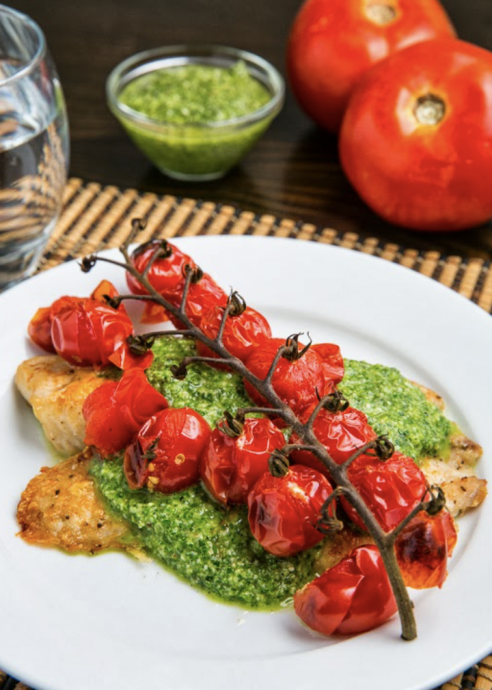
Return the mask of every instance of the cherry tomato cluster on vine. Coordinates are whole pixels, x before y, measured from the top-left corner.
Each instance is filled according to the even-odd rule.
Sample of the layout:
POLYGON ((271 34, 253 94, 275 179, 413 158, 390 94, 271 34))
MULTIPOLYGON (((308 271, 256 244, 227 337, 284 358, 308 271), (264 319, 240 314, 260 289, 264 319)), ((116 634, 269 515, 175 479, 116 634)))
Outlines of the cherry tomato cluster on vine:
MULTIPOLYGON (((124 369, 119 380, 102 382, 87 398, 82 409, 86 425, 85 443, 95 448, 103 460, 124 453, 123 467, 130 489, 146 489, 166 494, 185 489, 201 481, 209 495, 224 506, 245 504, 252 534, 265 550, 280 558, 290 557, 323 541, 327 519, 337 519, 332 480, 326 467, 312 453, 299 449, 290 452, 291 465, 285 454, 286 441, 278 419, 225 415, 213 430, 193 408, 170 408, 165 397, 149 384, 144 370, 152 360, 152 352, 137 356, 130 351, 127 341, 134 329, 123 305, 111 306, 106 299, 119 296, 110 282, 104 280, 88 298, 63 297, 34 315, 28 330, 33 342, 78 366, 103 366, 111 362, 124 369), (278 452, 282 457, 281 470, 274 470, 271 460, 278 452)), ((345 372, 339 347, 333 344, 303 345, 297 333, 284 340, 273 338, 267 319, 233 295, 228 297, 208 274, 202 274, 191 258, 173 245, 155 240, 137 249, 132 258, 136 270, 147 275, 149 284, 177 308, 181 304, 187 271, 196 271, 196 279, 189 284, 189 298, 186 302, 186 316, 212 341, 221 332, 223 346, 261 380, 270 375, 275 392, 305 424, 319 410, 313 422, 314 433, 337 464, 351 463, 347 471, 350 480, 384 531, 389 532, 402 522, 425 497, 428 490, 425 477, 412 459, 392 450, 383 462, 372 449, 377 436, 363 413, 351 407, 336 389, 345 372), (332 404, 319 409, 320 398, 327 398, 332 404), (221 331, 226 309, 229 315, 221 331)), ((397 609, 379 551, 370 545, 358 548, 295 595, 294 606, 302 621, 323 634, 362 632, 387 620, 397 609)), ((452 518, 445 511, 433 516, 420 513, 406 525, 396 540, 396 553, 406 585, 417 588, 441 586, 447 574, 447 562, 457 539, 452 518)), ((349 520, 359 529, 367 528, 352 504, 342 494, 341 503, 349 520)), ((146 309, 145 320, 171 319, 178 328, 180 320, 158 308, 146 309)), ((147 294, 147 290, 129 273, 126 280, 133 294, 147 294)), ((260 406, 269 404, 246 379, 245 389, 260 406)), ((198 352, 213 359, 213 352, 202 344, 198 352)), ((301 441, 293 434, 288 443, 296 445, 301 441)))
POLYGON ((389 222, 416 230, 439 231, 461 230, 483 224, 492 217, 492 187, 487 183, 492 173, 492 111, 490 95, 492 76, 492 52, 456 39, 455 31, 438 0, 306 0, 293 23, 288 44, 288 71, 292 88, 301 106, 316 123, 333 132, 339 132, 340 159, 344 172, 362 199, 379 215, 389 222))

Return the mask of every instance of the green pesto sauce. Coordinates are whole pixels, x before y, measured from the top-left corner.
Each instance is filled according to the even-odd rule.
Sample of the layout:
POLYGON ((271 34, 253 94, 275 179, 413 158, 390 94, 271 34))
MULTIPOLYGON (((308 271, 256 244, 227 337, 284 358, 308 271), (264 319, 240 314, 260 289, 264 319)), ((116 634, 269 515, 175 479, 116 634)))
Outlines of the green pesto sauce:
POLYGON ((158 561, 189 583, 221 601, 255 609, 276 609, 298 589, 311 580, 316 574, 314 563, 319 547, 311 549, 291 558, 278 558, 267 553, 252 536, 248 523, 246 506, 242 506, 229 510, 212 501, 199 484, 176 494, 165 495, 144 490, 131 490, 128 486, 119 460, 109 462, 94 461, 92 472, 103 495, 113 509, 133 525, 143 546, 158 561))
POLYGON ((411 457, 418 462, 426 456, 436 456, 446 452, 452 428, 452 424, 435 405, 428 401, 421 390, 402 376, 398 370, 381 365, 345 359, 345 375, 340 387, 352 406, 366 413, 369 422, 378 434, 386 434, 399 451, 411 457))
POLYGON ((229 126, 222 128, 204 126, 245 116, 258 110, 269 102, 271 95, 261 83, 250 75, 244 63, 240 61, 229 68, 193 64, 158 70, 134 79, 124 88, 119 97, 121 103, 164 125, 161 130, 129 122, 126 118, 121 120, 131 138, 161 171, 178 176, 217 176, 235 165, 263 133, 271 122, 273 114, 264 120, 240 127, 229 126))
MULTIPOLYGON (((316 561, 321 545, 288 559, 277 558, 267 553, 250 534, 245 505, 229 510, 211 500, 201 485, 167 496, 146 490, 129 490, 122 468, 121 459, 110 462, 94 462, 92 472, 99 488, 110 508, 133 526, 144 548, 159 562, 190 584, 219 600, 249 608, 276 609, 297 590, 316 576, 316 561)), ((452 427, 435 406, 427 402, 420 390, 408 382, 395 369, 348 360, 346 364, 346 374, 342 387, 354 406, 363 410, 378 433, 387 433, 401 451, 418 458, 444 447, 452 427)), ((172 407, 189 406, 201 413, 213 427, 226 408, 234 414, 236 408, 250 405, 239 376, 201 364, 190 365, 186 379, 180 381, 173 378, 168 367, 197 352, 192 340, 169 338, 159 339, 154 346, 154 364, 146 371, 151 384, 164 394, 172 407)))
POLYGON ((149 382, 166 397, 171 407, 191 407, 202 415, 213 428, 215 424, 223 415, 226 409, 234 415, 238 408, 250 406, 251 402, 245 392, 241 377, 237 374, 216 369, 205 364, 198 363, 189 365, 187 375, 184 380, 176 380, 169 369, 174 364, 179 365, 185 357, 196 355, 196 348, 193 340, 169 337, 165 337, 156 341, 153 347, 154 361, 152 365, 146 372, 149 382))
POLYGON ((206 124, 228 120, 243 116, 258 110, 270 100, 270 94, 264 86, 250 75, 244 62, 239 61, 229 68, 195 64, 157 70, 144 75, 133 80, 124 88, 119 98, 122 103, 152 119, 165 123, 180 124, 206 124))

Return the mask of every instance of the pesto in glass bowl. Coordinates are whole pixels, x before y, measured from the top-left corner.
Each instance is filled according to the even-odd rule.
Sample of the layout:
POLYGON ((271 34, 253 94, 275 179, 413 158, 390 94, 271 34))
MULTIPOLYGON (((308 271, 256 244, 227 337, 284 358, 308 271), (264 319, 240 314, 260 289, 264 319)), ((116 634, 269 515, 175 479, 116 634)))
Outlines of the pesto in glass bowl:
POLYGON ((263 134, 282 107, 284 96, 284 82, 277 70, 265 60, 251 53, 227 47, 202 45, 204 46, 173 46, 140 53, 125 60, 112 71, 107 81, 107 95, 109 107, 138 147, 163 173, 180 180, 210 180, 220 178, 239 161, 263 134))

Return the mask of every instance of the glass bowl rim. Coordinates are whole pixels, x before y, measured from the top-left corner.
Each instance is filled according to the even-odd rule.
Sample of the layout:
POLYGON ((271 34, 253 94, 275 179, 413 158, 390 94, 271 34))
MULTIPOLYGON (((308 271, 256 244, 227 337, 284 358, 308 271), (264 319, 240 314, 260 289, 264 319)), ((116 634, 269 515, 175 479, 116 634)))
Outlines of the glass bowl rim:
POLYGON ((43 58, 46 52, 46 42, 44 34, 40 27, 31 17, 24 13, 2 4, 0 4, 0 14, 8 15, 32 29, 38 40, 39 44, 34 54, 18 71, 6 78, 0 78, 0 85, 5 86, 25 77, 29 74, 36 68, 43 58))
POLYGON ((106 93, 108 104, 114 114, 150 130, 161 131, 166 129, 181 130, 190 129, 215 131, 226 128, 235 128, 251 125, 278 111, 283 104, 285 93, 285 82, 279 71, 265 59, 251 52, 237 48, 216 44, 197 43, 169 45, 138 52, 120 62, 110 73, 106 81, 106 93), (126 74, 131 74, 133 68, 140 64, 149 63, 158 59, 178 57, 187 58, 213 57, 222 56, 236 61, 241 60, 254 65, 266 76, 273 92, 269 101, 260 108, 245 115, 225 120, 202 123, 193 122, 175 123, 151 118, 132 108, 121 103, 118 97, 118 87, 126 74))

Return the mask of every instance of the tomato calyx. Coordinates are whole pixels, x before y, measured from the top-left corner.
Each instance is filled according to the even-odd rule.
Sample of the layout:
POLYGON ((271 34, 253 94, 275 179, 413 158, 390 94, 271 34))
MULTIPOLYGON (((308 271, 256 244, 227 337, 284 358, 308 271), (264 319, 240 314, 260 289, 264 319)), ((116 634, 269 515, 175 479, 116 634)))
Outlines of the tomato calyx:
POLYGON ((224 434, 231 438, 237 438, 244 432, 244 422, 245 418, 243 414, 237 413, 235 418, 230 412, 226 411, 224 413, 224 417, 216 423, 217 428, 224 434))
POLYGON ((303 333, 291 334, 286 340, 283 351, 281 356, 289 362, 293 362, 298 360, 302 358, 304 354, 308 351, 312 344, 312 340, 309 333, 306 334, 309 339, 309 343, 303 347, 299 351, 299 338, 303 333))
POLYGON ((436 485, 431 485, 425 495, 430 497, 427 501, 423 502, 423 509, 429 516, 433 517, 437 515, 444 509, 446 502, 446 498, 443 490, 440 486, 436 485))
POLYGON ((335 390, 334 392, 327 395, 322 398, 319 393, 317 388, 316 390, 316 395, 319 401, 322 402, 322 408, 329 412, 336 414, 336 413, 345 411, 350 405, 349 401, 339 390, 335 390))
POLYGON ((244 313, 247 308, 246 302, 242 296, 236 291, 231 291, 227 301, 228 313, 229 316, 235 318, 233 317, 239 316, 244 313))
POLYGON ((364 12, 366 16, 370 21, 379 26, 385 26, 395 20, 398 15, 396 8, 390 4, 369 2, 366 5, 364 12))
POLYGON ((417 98, 413 111, 415 117, 419 124, 425 126, 434 126, 439 124, 445 116, 446 112, 446 105, 443 99, 431 93, 417 98))
POLYGON ((272 476, 278 478, 284 477, 288 474, 290 466, 290 462, 288 453, 282 449, 275 449, 270 456, 268 463, 269 471, 272 476))
POLYGON ((187 263, 183 265, 182 272, 184 278, 187 279, 189 278, 190 283, 195 284, 199 282, 203 278, 204 274, 203 270, 198 266, 193 266, 187 263))

